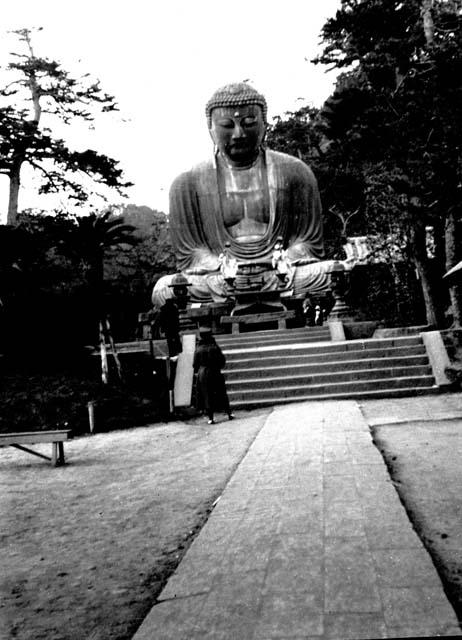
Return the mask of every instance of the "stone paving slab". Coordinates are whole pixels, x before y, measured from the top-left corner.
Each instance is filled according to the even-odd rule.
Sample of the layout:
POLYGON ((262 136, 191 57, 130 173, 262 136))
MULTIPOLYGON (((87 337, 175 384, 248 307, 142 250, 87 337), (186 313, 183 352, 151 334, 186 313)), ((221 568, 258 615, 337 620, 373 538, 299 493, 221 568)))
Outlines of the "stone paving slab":
POLYGON ((308 402, 275 408, 231 479, 210 517, 136 634, 134 640, 200 639, 227 640, 313 639, 334 640, 462 635, 454 612, 446 598, 439 577, 429 556, 412 527, 389 476, 382 458, 372 441, 368 425, 355 401, 331 401, 322 403, 308 402))
POLYGON ((417 403, 415 397, 395 399, 392 406, 386 399, 380 400, 368 400, 362 403, 362 410, 370 426, 405 423, 427 420, 431 421, 446 420, 454 420, 462 417, 462 405, 460 392, 429 396, 422 396, 417 403))

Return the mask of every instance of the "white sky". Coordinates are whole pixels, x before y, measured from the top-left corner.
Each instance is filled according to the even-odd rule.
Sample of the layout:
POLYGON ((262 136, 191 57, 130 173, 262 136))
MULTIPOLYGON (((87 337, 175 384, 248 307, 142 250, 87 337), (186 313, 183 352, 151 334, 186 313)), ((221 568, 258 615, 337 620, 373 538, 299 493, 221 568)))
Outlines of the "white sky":
MULTIPOLYGON (((324 23, 340 7, 340 0, 133 0, 80 0, 72 2, 61 0, 18 0, 4 4, 0 21, 0 65, 7 63, 9 51, 18 50, 14 37, 5 30, 40 26, 44 29, 34 37, 36 55, 59 60, 68 71, 88 73, 100 80, 103 90, 115 96, 120 108, 119 114, 105 114, 98 119, 94 132, 82 127, 70 127, 61 133, 73 147, 80 149, 92 148, 119 160, 127 178, 135 184, 125 202, 148 206, 167 212, 169 186, 177 174, 210 155, 212 147, 204 115, 204 105, 214 90, 226 83, 247 79, 268 98, 269 118, 309 103, 319 107, 332 91, 335 75, 309 62, 320 50, 320 32, 324 23)), ((39 196, 29 176, 25 172, 20 197, 20 208, 33 207, 46 209, 58 203, 49 197, 39 196)), ((7 179, 0 175, 0 222, 6 222, 7 179)), ((115 192, 110 201, 122 202, 115 192)))

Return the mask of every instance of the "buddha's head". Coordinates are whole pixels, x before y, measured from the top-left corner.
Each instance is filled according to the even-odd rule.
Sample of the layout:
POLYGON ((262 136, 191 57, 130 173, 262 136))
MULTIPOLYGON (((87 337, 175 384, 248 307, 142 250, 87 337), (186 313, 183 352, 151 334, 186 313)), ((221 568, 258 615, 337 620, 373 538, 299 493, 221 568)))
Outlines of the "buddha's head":
POLYGON ((237 83, 224 86, 215 92, 206 105, 206 114, 210 134, 217 148, 233 166, 242 167, 251 165, 257 157, 265 136, 267 125, 267 106, 265 98, 252 87, 245 83, 237 83))

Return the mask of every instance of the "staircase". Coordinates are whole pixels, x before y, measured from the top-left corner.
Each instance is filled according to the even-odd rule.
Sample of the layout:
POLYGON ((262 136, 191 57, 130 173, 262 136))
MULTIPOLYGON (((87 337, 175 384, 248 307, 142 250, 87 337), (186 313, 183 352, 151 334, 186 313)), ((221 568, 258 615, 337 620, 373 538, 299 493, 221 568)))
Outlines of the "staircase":
POLYGON ((281 331, 264 331, 240 334, 235 336, 216 336, 217 340, 224 352, 227 360, 225 373, 229 398, 233 407, 247 409, 297 401, 346 398, 395 397, 409 395, 433 393, 438 391, 422 340, 419 335, 381 339, 355 340, 343 342, 330 342, 330 334, 327 327, 306 328, 281 331))

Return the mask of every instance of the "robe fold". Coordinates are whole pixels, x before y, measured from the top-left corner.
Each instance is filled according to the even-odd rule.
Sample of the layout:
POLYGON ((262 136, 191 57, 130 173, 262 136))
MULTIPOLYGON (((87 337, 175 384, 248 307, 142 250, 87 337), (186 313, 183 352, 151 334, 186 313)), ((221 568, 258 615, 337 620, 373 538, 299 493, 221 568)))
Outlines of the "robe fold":
POLYGON ((223 221, 218 184, 215 158, 200 164, 177 177, 170 190, 170 212, 169 219, 172 242, 176 253, 178 269, 182 271, 192 270, 199 274, 219 270, 218 256, 224 249, 226 241, 230 244, 229 253, 241 262, 271 262, 272 253, 278 237, 282 237, 283 246, 288 248, 288 257, 293 263, 323 260, 324 255, 320 197, 316 180, 310 168, 298 159, 283 153, 267 150, 264 155, 268 182, 270 207, 268 229, 265 235, 257 240, 243 244, 236 242, 228 232, 223 221))

